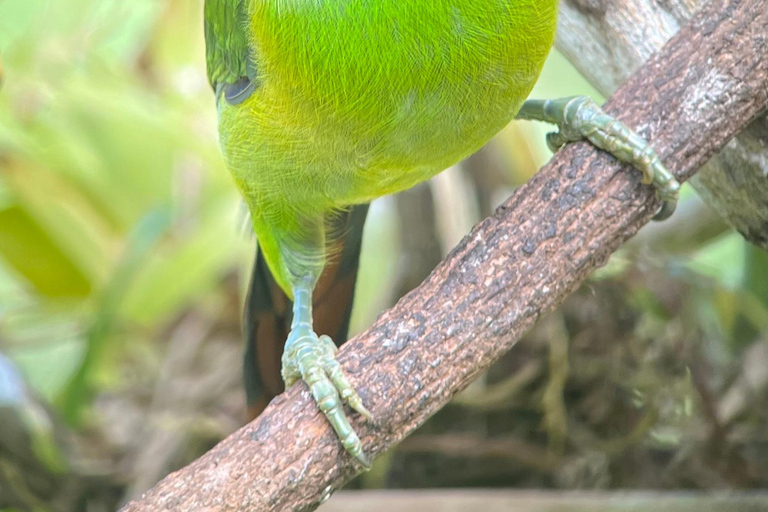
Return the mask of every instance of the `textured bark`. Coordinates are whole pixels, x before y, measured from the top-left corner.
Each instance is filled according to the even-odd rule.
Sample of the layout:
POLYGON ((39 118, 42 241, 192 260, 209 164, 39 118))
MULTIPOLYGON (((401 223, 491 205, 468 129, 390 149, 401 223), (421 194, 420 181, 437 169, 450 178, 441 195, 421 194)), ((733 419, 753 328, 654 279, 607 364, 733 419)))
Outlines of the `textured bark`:
MULTIPOLYGON (((353 414, 353 420, 368 454, 378 455, 407 436, 514 345, 541 315, 554 308, 641 226, 648 222, 657 207, 652 190, 640 184, 639 173, 616 163, 614 159, 584 143, 569 145, 490 217, 479 223, 423 284, 382 315, 369 330, 347 343, 338 354, 343 367, 378 422, 370 425, 353 414)), ((705 9, 607 103, 606 109, 651 140, 665 164, 684 181, 767 106, 765 83, 768 78, 768 43, 764 29, 768 12, 768 0, 721 0, 705 9)), ((302 383, 277 398, 258 419, 230 436, 191 465, 167 477, 140 499, 125 506, 124 512, 172 510, 188 511, 311 510, 362 469, 342 449, 302 383)))
MULTIPOLYGON (((562 0, 560 13, 557 46, 594 86, 606 96, 611 94, 679 29, 705 1, 700 0, 562 0)), ((768 116, 762 115, 726 146, 690 181, 711 208, 753 243, 768 249, 768 116)), ((710 78, 716 88, 722 76, 713 74, 710 78)), ((763 29, 763 34, 768 34, 768 23, 763 29)))

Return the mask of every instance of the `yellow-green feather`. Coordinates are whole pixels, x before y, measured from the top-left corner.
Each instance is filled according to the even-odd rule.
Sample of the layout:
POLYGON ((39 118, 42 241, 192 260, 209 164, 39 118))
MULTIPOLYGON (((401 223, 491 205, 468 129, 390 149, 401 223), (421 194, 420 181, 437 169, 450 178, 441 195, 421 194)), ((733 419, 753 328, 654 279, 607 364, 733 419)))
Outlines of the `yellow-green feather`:
POLYGON ((403 189, 425 180, 478 149, 512 119, 535 83, 552 42, 555 29, 557 0, 248 0, 246 4, 248 38, 259 77, 259 88, 240 105, 219 104, 221 145, 229 168, 252 213, 255 230, 272 273, 290 296, 291 280, 304 274, 318 272, 323 263, 327 216, 337 210, 403 189))

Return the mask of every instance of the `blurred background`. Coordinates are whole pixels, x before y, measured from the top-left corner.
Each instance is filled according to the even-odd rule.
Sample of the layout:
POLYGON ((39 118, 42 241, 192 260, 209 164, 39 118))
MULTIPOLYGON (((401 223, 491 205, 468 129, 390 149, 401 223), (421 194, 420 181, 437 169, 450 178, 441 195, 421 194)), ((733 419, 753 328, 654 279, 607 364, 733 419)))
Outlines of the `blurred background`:
MULTIPOLYGON (((241 384, 240 310, 256 242, 217 147, 214 98, 205 78, 201 0, 67 0, 0 0, 0 511, 110 511, 201 454, 246 421, 241 384)), ((714 489, 768 488, 768 265, 765 252, 746 243, 685 187, 680 210, 671 221, 646 227, 560 308, 548 316, 498 364, 349 487, 353 488, 714 489)), ((421 187, 374 203, 366 229, 352 332, 360 332, 382 311, 415 286, 476 222, 491 212, 550 157, 544 142, 545 126, 514 123, 476 155, 421 187)), ((597 94, 559 54, 553 52, 534 97, 597 94)))

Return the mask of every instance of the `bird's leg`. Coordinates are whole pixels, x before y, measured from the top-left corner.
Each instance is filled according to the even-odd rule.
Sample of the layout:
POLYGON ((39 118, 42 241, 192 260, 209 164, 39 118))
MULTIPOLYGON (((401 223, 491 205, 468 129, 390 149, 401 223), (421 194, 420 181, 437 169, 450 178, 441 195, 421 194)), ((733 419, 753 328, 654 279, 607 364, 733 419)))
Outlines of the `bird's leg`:
POLYGON ((361 399, 344 374, 342 368, 335 358, 337 347, 327 335, 318 336, 313 329, 312 306, 312 294, 315 280, 309 276, 299 279, 293 285, 294 301, 291 331, 287 339, 282 359, 282 376, 287 388, 299 379, 303 379, 308 386, 317 404, 337 434, 344 448, 365 466, 370 468, 370 462, 363 451, 362 444, 358 436, 349 422, 343 410, 344 401, 369 420, 372 416, 364 406, 361 399))
POLYGON ((675 210, 680 186, 677 180, 663 165, 657 154, 645 140, 622 123, 604 112, 596 103, 585 95, 551 100, 527 100, 516 116, 517 119, 536 120, 557 124, 559 131, 547 135, 547 143, 554 152, 567 143, 586 139, 595 146, 611 154, 619 160, 632 165, 643 173, 643 184, 653 184, 662 204, 654 219, 661 220, 668 218, 675 210))

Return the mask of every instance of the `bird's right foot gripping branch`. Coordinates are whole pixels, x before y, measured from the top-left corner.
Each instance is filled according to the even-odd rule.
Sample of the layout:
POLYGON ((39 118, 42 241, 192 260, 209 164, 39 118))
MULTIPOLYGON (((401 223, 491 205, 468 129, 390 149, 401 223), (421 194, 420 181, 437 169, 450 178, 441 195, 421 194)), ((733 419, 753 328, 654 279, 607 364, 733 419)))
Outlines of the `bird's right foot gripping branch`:
POLYGON ((619 121, 605 113, 593 100, 586 96, 575 96, 565 98, 546 100, 533 99, 525 102, 516 116, 517 119, 542 121, 558 125, 559 131, 548 134, 547 141, 551 150, 555 152, 568 142, 587 140, 595 146, 609 153, 621 161, 632 165, 643 173, 643 184, 652 184, 656 189, 661 205, 653 220, 663 220, 671 216, 676 207, 680 186, 674 176, 665 168, 660 159, 648 142, 619 121))

